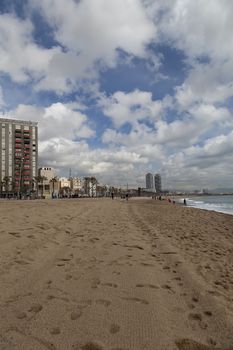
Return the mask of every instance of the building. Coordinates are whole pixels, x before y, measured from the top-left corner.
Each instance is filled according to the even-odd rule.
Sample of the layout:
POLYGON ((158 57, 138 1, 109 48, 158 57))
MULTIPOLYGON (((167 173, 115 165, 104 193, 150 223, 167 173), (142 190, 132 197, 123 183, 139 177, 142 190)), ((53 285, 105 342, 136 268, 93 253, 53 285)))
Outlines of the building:
POLYGON ((47 198, 53 196, 52 193, 55 186, 55 185, 53 182, 51 187, 51 180, 55 179, 55 174, 54 170, 50 167, 42 167, 38 169, 38 175, 41 179, 38 185, 39 193, 40 195, 45 197, 47 198))
POLYGON ((162 189, 161 179, 161 175, 157 173, 156 175, 155 173, 154 180, 154 185, 156 193, 160 193, 162 189))
POLYGON ((46 179, 43 179, 49 183, 55 176, 55 173, 53 169, 50 167, 42 167, 38 169, 38 174, 40 177, 44 177, 46 179))
POLYGON ((1 195, 10 193, 15 194, 27 194, 34 189, 34 183, 33 179, 37 176, 38 150, 38 128, 36 122, 6 119, 0 118, 0 173, 1 195))
POLYGON ((153 191, 154 189, 153 175, 151 173, 147 173, 146 176, 146 189, 149 190, 153 191))
POLYGON ((97 185, 98 183, 96 178, 94 177, 85 177, 84 180, 84 191, 87 196, 92 197, 96 197, 97 193, 97 185))
POLYGON ((84 192, 83 186, 84 188, 84 183, 82 179, 78 177, 72 177, 74 178, 70 178, 71 186, 71 187, 73 194, 79 194, 84 192))

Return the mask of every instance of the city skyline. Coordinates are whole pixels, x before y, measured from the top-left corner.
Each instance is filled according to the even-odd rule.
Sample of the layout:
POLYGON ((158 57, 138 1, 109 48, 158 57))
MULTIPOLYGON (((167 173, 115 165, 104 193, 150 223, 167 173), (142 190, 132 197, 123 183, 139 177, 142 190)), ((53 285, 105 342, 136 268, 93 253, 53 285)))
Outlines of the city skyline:
POLYGON ((96 175, 101 182, 124 187, 128 182, 136 187, 144 186, 146 173, 156 169, 163 179, 163 188, 195 189, 204 188, 233 187, 233 136, 232 95, 233 65, 232 24, 233 6, 228 0, 213 0, 210 4, 205 1, 120 0, 59 0, 21 0, 2 0, 0 6, 0 56, 4 58, 0 62, 0 118, 15 119, 38 122, 39 166, 52 166, 60 176, 66 176, 69 169, 80 176, 96 175))

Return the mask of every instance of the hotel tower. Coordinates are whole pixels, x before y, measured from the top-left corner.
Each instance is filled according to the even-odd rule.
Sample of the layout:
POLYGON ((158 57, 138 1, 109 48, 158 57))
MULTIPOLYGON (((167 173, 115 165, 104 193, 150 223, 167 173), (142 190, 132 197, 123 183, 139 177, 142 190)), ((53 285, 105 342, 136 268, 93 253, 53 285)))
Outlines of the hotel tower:
POLYGON ((33 179, 37 174, 38 150, 38 130, 36 122, 16 120, 6 119, 0 118, 0 192, 5 193, 26 193, 33 189, 33 179))

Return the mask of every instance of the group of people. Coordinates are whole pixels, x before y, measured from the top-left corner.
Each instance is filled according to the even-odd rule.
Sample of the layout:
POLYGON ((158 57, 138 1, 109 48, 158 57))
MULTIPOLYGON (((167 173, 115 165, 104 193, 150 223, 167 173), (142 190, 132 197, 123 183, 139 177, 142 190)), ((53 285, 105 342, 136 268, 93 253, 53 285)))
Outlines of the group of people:
MULTIPOLYGON (((126 199, 128 202, 129 194, 127 193, 123 195, 121 195, 121 199, 126 199)), ((112 201, 114 198, 114 192, 112 192, 111 195, 112 201)))

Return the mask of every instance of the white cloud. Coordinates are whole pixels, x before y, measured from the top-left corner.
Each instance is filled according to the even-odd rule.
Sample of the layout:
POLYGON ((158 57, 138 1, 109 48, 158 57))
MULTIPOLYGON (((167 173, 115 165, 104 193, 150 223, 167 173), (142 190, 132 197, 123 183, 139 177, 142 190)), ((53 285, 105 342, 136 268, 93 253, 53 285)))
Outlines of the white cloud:
MULTIPOLYGON (((74 90, 81 79, 97 79, 99 70, 116 66, 120 58, 119 49, 132 56, 143 57, 148 57, 147 45, 157 37, 156 28, 139 0, 121 0, 117 1, 89 0, 77 2, 73 0, 45 1, 39 1, 30 0, 31 10, 40 9, 51 29, 51 33, 56 41, 56 47, 50 48, 43 48, 34 42, 33 33, 34 28, 32 22, 28 19, 22 20, 11 14, 0 14, 0 71, 9 74, 13 81, 22 83, 34 79, 36 90, 53 90, 58 93, 67 93, 74 90)), ((158 66, 159 60, 149 55, 158 66)))
POLYGON ((39 138, 41 142, 47 140, 57 138, 58 134, 59 136, 65 139, 70 140, 93 137, 95 135, 95 131, 89 127, 88 122, 89 124, 88 118, 86 115, 77 110, 72 109, 67 105, 60 103, 55 103, 46 108, 34 106, 21 104, 14 111, 10 111, 4 116, 11 118, 16 119, 36 121, 39 123, 39 138))
POLYGON ((32 5, 41 8, 45 17, 49 23, 55 30, 55 36, 59 43, 68 49, 75 52, 86 59, 90 66, 97 60, 103 60, 108 66, 114 64, 116 49, 121 49, 130 54, 138 56, 144 56, 145 52, 145 47, 150 41, 155 39, 156 33, 154 25, 148 18, 144 8, 139 0, 118 0, 117 2, 113 0, 89 0, 76 2, 72 0, 43 0, 38 3, 37 1, 31 1, 32 5))
POLYGON ((177 89, 177 100, 180 106, 184 110, 190 107, 193 103, 200 102, 208 103, 223 102, 233 94, 233 55, 232 34, 233 26, 232 22, 233 10, 233 5, 231 1, 225 0, 220 1, 216 0, 209 2, 201 0, 192 1, 192 0, 157 1, 155 6, 153 1, 145 0, 145 2, 153 14, 156 22, 161 41, 166 43, 176 49, 182 50, 187 59, 185 63, 188 63, 192 68, 188 75, 186 80, 177 89))
POLYGON ((163 174, 169 184, 175 188, 184 188, 189 189, 200 188, 227 187, 232 188, 233 156, 233 131, 225 135, 221 135, 208 139, 201 145, 192 146, 168 156, 163 162, 163 174))
POLYGON ((207 55, 215 59, 225 59, 226 57, 232 57, 233 51, 233 46, 228 44, 232 41, 232 25, 233 5, 231 1, 225 0, 215 0, 208 2, 201 0, 191 1, 193 0, 176 0, 172 1, 167 1, 165 5, 159 5, 166 9, 163 14, 159 24, 159 29, 163 36, 167 38, 178 48, 184 51, 189 58, 199 57, 207 55))
POLYGON ((21 20, 10 14, 2 14, 0 17, 0 71, 9 74, 13 81, 18 82, 26 82, 32 78, 38 79, 45 75, 47 71, 49 62, 56 51, 56 49, 43 49, 35 44, 32 37, 33 27, 29 20, 21 20))
POLYGON ((5 103, 3 93, 2 87, 0 85, 0 108, 4 107, 5 103))
POLYGON ((123 147, 115 147, 107 149, 91 149, 85 141, 74 142, 60 137, 41 142, 41 161, 45 164, 49 164, 59 170, 60 174, 66 174, 69 168, 72 168, 72 173, 79 176, 92 175, 96 176, 103 183, 115 184, 120 185, 121 181, 125 181, 128 174, 132 174, 133 181, 135 181, 137 170, 141 165, 145 165, 147 163, 148 159, 140 155, 139 153, 131 151, 123 147))
POLYGON ((226 59, 225 63, 221 61, 217 62, 208 64, 194 64, 193 67, 184 83, 176 89, 176 97, 179 107, 184 110, 189 108, 193 104, 197 102, 208 103, 224 103, 226 99, 227 99, 233 95, 233 59, 229 60, 226 59))
MULTIPOLYGON (((139 0, 88 0, 84 1, 64 0, 43 0, 39 2, 35 0, 30 0, 31 7, 41 11, 44 17, 53 29, 54 37, 56 41, 66 50, 55 52, 50 61, 46 75, 37 86, 37 89, 54 90, 58 92, 68 92, 75 88, 78 80, 85 78, 92 79, 98 77, 98 70, 116 66, 120 59, 119 50, 126 52, 129 55, 140 57, 148 57, 147 46, 149 43, 157 38, 156 28, 139 0)), ((154 56, 152 61, 156 62, 154 56)))
POLYGON ((134 92, 125 93, 121 91, 115 92, 112 96, 108 97, 103 97, 99 103, 102 108, 105 115, 111 118, 113 122, 116 127, 120 127, 126 123, 134 124, 140 120, 147 119, 153 121, 160 119, 163 113, 163 110, 168 103, 168 102, 165 98, 163 101, 159 100, 154 101, 152 97, 152 93, 138 90, 132 91, 134 92))
MULTIPOLYGON (((98 148, 91 148, 88 144, 87 139, 95 136, 95 131, 89 127, 89 120, 87 116, 76 109, 80 105, 76 103, 63 104, 61 103, 56 103, 46 108, 28 105, 19 105, 16 109, 6 113, 1 117, 37 121, 39 124, 39 162, 40 166, 44 166, 48 165, 54 167, 60 175, 66 175, 69 168, 72 168, 72 173, 80 176, 89 175, 95 175, 103 182, 119 184, 124 181, 127 174, 131 173, 134 179, 137 168, 148 163, 148 158, 136 150, 131 150, 123 146, 109 147, 108 149, 98 148)), ((84 110, 85 106, 80 107, 84 110)))

